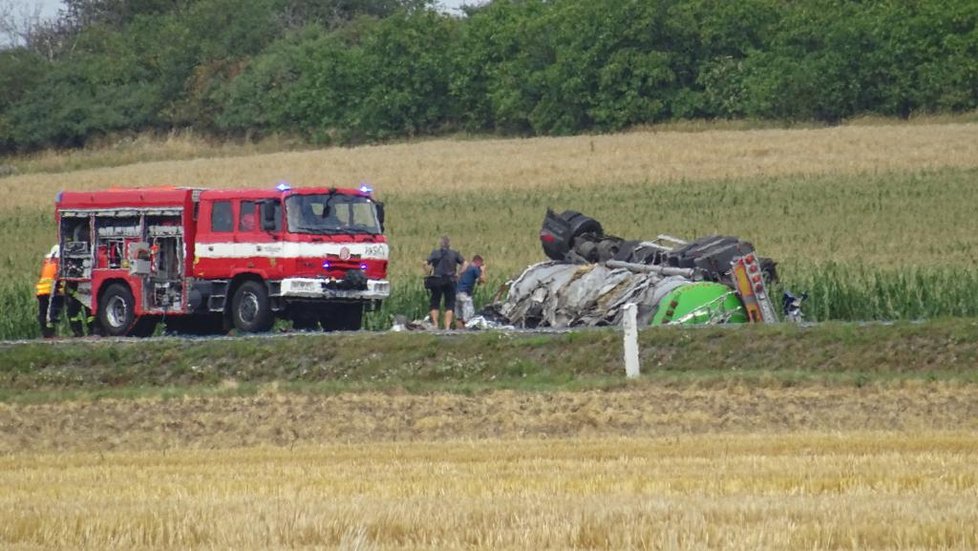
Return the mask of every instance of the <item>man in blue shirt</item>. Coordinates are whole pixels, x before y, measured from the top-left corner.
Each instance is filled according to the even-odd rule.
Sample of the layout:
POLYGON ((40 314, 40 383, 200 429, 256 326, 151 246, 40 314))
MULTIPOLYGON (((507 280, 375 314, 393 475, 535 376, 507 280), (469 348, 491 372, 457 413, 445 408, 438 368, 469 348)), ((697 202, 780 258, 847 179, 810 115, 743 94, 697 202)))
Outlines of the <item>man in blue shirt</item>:
POLYGON ((483 259, 480 255, 475 255, 469 265, 464 268, 458 282, 458 286, 455 304, 457 328, 464 328, 465 324, 474 316, 475 312, 473 300, 473 296, 476 285, 485 281, 485 265, 483 259))

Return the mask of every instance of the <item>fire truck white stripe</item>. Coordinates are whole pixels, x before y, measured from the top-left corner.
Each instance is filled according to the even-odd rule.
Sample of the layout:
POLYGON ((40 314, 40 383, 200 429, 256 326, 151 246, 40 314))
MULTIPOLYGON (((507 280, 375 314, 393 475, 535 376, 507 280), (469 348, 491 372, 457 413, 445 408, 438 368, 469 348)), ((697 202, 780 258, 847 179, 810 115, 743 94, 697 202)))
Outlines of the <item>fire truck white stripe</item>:
POLYGON ((322 258, 328 255, 339 255, 343 247, 349 249, 351 255, 359 255, 361 259, 374 259, 387 260, 389 253, 389 246, 385 243, 302 243, 298 242, 246 243, 223 242, 219 243, 203 243, 197 242, 195 246, 194 254, 196 258, 216 259, 265 257, 272 258, 322 258))

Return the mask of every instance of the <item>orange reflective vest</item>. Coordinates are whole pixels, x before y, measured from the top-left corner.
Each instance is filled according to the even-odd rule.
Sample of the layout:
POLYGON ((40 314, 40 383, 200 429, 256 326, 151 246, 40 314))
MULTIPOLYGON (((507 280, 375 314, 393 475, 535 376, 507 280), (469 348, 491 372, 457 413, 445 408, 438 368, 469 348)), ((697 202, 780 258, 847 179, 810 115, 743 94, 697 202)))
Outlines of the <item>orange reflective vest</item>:
POLYGON ((58 265, 58 258, 45 258, 39 279, 36 285, 36 296, 51 295, 54 285, 55 278, 57 277, 58 265))

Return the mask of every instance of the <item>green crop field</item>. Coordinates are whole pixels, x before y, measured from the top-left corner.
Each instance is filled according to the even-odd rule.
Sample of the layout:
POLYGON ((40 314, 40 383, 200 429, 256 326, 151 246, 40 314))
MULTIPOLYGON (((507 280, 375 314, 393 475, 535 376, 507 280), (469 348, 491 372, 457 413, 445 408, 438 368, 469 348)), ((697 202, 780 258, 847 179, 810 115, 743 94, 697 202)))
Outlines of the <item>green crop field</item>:
POLYGON ((53 241, 52 200, 56 190, 171 184, 223 187, 272 185, 281 177, 297 183, 347 185, 368 179, 387 203, 393 296, 369 324, 383 328, 393 312, 422 317, 425 299, 420 281, 421 261, 441 234, 448 234, 465 255, 481 254, 488 260, 490 281, 478 297, 484 303, 498 286, 543 257, 536 235, 546 207, 579 210, 602 221, 607 232, 629 238, 648 238, 663 233, 689 238, 714 233, 737 235, 753 242, 761 253, 780 261, 783 287, 812 295, 806 307, 809 319, 867 320, 978 316, 978 233, 973 231, 973 217, 978 208, 978 124, 898 124, 797 130, 729 130, 646 132, 619 135, 523 140, 436 141, 362 148, 266 154, 155 162, 54 173, 36 173, 0 179, 0 192, 9 199, 0 207, 0 232, 6 244, 0 256, 0 338, 34 337, 32 287, 41 257, 53 241))

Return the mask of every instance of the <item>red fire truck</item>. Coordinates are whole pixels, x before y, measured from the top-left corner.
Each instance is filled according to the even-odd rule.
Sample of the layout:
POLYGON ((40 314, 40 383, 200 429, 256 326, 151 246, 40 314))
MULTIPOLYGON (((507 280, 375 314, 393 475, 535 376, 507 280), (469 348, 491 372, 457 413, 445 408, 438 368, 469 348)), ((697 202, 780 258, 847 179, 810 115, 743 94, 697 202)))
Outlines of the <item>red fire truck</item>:
POLYGON ((299 329, 353 330, 361 327, 365 307, 376 306, 390 294, 387 270, 389 249, 383 232, 384 210, 367 185, 356 189, 318 188, 293 188, 283 183, 268 189, 211 190, 183 188, 129 189, 88 192, 62 192, 55 198, 61 256, 58 276, 68 300, 77 300, 92 313, 97 331, 109 336, 150 336, 162 320, 173 331, 193 333, 221 333, 233 327, 244 332, 269 331, 277 317, 288 319, 299 329))

